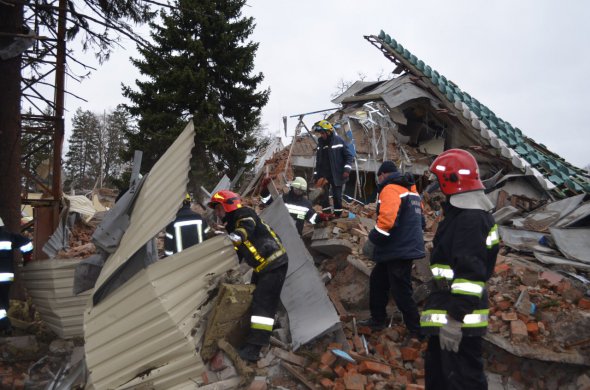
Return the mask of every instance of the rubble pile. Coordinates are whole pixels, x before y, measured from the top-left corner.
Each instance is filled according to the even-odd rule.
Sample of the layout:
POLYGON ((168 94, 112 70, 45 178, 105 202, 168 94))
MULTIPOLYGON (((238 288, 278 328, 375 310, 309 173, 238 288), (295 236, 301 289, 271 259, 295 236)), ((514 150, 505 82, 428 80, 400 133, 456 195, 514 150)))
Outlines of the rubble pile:
POLYGON ((87 258, 96 252, 96 248, 92 242, 91 237, 99 223, 98 218, 93 218, 88 222, 83 221, 78 215, 74 223, 69 230, 70 234, 68 244, 68 248, 60 249, 55 257, 64 259, 77 258, 75 259, 87 258))

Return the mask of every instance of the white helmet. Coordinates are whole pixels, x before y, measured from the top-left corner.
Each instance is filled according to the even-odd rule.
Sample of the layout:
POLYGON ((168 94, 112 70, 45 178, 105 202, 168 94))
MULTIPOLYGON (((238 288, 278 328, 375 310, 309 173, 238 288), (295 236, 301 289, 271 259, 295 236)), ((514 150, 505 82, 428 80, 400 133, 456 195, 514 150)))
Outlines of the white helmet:
POLYGON ((4 226, 4 223, 1 217, 0 218, 0 227, 4 226))
POLYGON ((299 189, 303 191, 306 191, 307 189, 307 183, 305 179, 301 177, 295 177, 295 179, 291 182, 290 187, 295 189, 299 189))

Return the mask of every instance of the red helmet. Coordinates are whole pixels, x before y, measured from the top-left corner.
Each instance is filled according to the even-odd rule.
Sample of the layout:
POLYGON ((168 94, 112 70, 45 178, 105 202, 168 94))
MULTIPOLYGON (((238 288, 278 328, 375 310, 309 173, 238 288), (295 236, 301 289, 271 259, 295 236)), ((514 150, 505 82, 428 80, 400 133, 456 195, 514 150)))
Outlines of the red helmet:
POLYGON ((430 167, 430 171, 436 175, 442 192, 447 195, 451 195, 455 194, 484 189, 485 188, 479 177, 479 170, 478 165, 474 157, 467 151, 460 149, 450 149, 440 154, 433 162, 430 167))
POLYGON ((234 211, 237 209, 242 207, 240 196, 237 194, 228 190, 222 190, 216 192, 211 198, 210 202, 208 203, 208 207, 215 208, 216 204, 221 204, 226 213, 234 211))

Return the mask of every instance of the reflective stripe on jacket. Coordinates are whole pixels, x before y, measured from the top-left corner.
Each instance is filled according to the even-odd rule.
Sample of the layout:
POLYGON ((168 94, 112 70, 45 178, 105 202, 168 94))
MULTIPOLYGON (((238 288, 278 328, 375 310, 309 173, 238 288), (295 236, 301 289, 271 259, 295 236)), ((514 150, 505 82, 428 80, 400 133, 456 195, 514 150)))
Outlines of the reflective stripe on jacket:
MULTIPOLYGON (((288 193, 282 194, 283 201, 289 213, 294 220, 299 234, 301 235, 304 225, 304 221, 308 221, 309 223, 314 224, 317 222, 317 214, 313 208, 311 202, 303 195, 299 196, 295 195, 292 189, 288 193)), ((264 189, 261 193, 261 201, 264 205, 268 205, 272 204, 273 200, 268 189, 264 189)))
POLYGON ((165 255, 170 256, 194 245, 201 243, 210 229, 205 221, 200 214, 192 211, 189 206, 183 206, 178 212, 175 220, 166 227, 165 248, 165 255))
POLYGON ((255 272, 261 272, 272 269, 287 263, 288 259, 285 248, 284 248, 278 235, 258 216, 254 210, 248 207, 243 207, 226 214, 223 220, 225 222, 228 233, 237 233, 242 239, 242 243, 236 247, 239 259, 244 261, 253 268, 255 272))
POLYGON ((466 335, 479 336, 485 334, 489 316, 487 292, 485 286, 494 269, 499 246, 499 239, 497 227, 491 214, 482 210, 468 209, 459 209, 447 203, 444 207, 445 218, 438 227, 430 260, 430 268, 437 285, 446 287, 437 289, 430 295, 421 314, 421 326, 425 334, 436 334, 439 328, 445 324, 449 316, 463 323, 463 331, 466 335))
POLYGON ((369 234, 370 241, 375 244, 374 261, 380 262, 398 259, 410 260, 425 257, 422 227, 422 212, 420 204, 420 196, 406 187, 401 185, 405 183, 403 176, 396 172, 388 176, 378 187, 379 192, 377 203, 377 223, 369 234))
POLYGON ((342 178, 343 172, 351 172, 354 157, 342 138, 333 132, 325 141, 322 137, 318 139, 318 143, 314 173, 314 180, 316 180, 320 177, 322 177, 322 172, 328 165, 332 175, 333 185, 340 186, 345 183, 342 178), (327 154, 321 152, 327 149, 327 154), (326 154, 328 156, 328 162, 325 158, 326 154))

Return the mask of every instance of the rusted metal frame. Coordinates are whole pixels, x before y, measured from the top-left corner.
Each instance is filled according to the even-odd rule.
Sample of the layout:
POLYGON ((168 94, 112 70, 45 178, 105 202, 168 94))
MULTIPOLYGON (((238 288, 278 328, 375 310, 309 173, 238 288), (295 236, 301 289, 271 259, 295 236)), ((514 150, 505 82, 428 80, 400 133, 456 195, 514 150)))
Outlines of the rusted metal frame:
MULTIPOLYGON (((46 77, 55 72, 55 67, 54 69, 50 69, 50 70, 43 74, 40 74, 38 79, 33 82, 27 83, 28 82, 23 83, 25 84, 25 87, 21 88, 21 92, 23 92, 30 88, 32 89, 32 86, 35 84, 39 83, 46 77)), ((41 94, 39 92, 35 91, 37 94, 41 96, 41 94)), ((27 80, 29 79, 25 79, 23 80, 27 80)))
POLYGON ((25 176, 33 181, 40 186, 43 190, 44 194, 48 195, 52 195, 52 189, 49 188, 34 175, 25 167, 21 167, 22 171, 25 176))
POLYGON ((30 99, 28 95, 24 94, 22 94, 21 97, 22 98, 26 99, 38 112, 43 112, 43 110, 36 105, 35 102, 30 99))
POLYGON ((47 132, 52 131, 52 127, 45 127, 37 126, 39 127, 29 126, 23 126, 22 129, 22 133, 31 134, 43 135, 47 135, 47 132))
MULTIPOLYGON (((35 154, 42 149, 46 148, 53 140, 48 140, 40 145, 25 156, 21 157, 21 161, 24 161, 30 157, 34 154, 35 154)), ((43 135, 39 135, 38 138, 39 138, 43 135)))
POLYGON ((55 119, 53 118, 55 117, 42 114, 41 115, 33 114, 23 114, 20 116, 29 120, 33 120, 41 122, 51 122, 55 119))
POLYGON ((66 45, 65 38, 67 10, 66 7, 66 0, 59 0, 58 27, 57 57, 55 85, 55 116, 56 116, 54 137, 53 176, 53 183, 52 187, 54 200, 59 200, 61 196, 61 155, 63 146, 64 130, 64 114, 65 68, 66 45))

